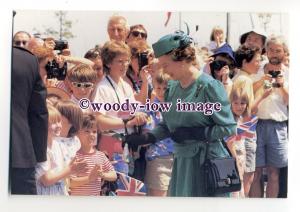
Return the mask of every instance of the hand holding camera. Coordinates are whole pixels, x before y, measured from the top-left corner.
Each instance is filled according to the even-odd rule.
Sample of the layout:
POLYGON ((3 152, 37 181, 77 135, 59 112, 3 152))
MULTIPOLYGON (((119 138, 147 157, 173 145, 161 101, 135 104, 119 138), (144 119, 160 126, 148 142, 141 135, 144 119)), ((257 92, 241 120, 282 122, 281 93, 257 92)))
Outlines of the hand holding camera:
POLYGON ((269 79, 270 84, 265 84, 265 88, 271 87, 275 88, 279 88, 283 86, 284 81, 283 76, 281 72, 282 71, 279 71, 269 70, 267 75, 269 79))

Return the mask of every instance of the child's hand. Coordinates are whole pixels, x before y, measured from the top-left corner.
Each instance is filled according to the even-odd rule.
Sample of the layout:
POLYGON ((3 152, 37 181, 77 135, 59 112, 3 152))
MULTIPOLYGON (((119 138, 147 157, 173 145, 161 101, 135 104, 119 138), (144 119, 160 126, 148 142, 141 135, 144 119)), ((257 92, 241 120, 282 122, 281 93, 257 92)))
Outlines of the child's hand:
POLYGON ((87 164, 85 160, 84 159, 78 160, 77 160, 74 158, 70 163, 69 165, 71 170, 72 175, 73 174, 77 174, 80 175, 86 173, 87 169, 87 164))
POLYGON ((98 170, 98 176, 101 176, 99 177, 104 178, 104 176, 105 176, 101 166, 100 166, 98 170))
POLYGON ((91 171, 89 175, 89 181, 95 181, 99 176, 99 171, 101 168, 101 166, 99 165, 95 165, 93 169, 91 171))

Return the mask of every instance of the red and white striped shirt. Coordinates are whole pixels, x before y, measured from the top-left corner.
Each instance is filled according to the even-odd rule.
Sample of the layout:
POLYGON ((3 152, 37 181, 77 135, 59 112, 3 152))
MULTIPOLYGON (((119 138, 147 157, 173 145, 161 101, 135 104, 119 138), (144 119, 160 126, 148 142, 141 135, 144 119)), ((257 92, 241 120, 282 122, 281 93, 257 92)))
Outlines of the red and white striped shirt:
MULTIPOLYGON (((72 175, 71 178, 81 177, 88 176, 96 164, 99 164, 104 172, 114 171, 114 168, 105 155, 105 154, 99 151, 95 150, 95 152, 90 154, 83 153, 79 151, 76 154, 75 158, 78 160, 84 159, 87 163, 88 168, 86 172, 84 174, 80 175, 72 175)), ((79 186, 70 188, 70 195, 92 196, 95 196, 100 195, 101 187, 101 182, 102 180, 99 175, 96 181, 90 182, 86 184, 79 186)))

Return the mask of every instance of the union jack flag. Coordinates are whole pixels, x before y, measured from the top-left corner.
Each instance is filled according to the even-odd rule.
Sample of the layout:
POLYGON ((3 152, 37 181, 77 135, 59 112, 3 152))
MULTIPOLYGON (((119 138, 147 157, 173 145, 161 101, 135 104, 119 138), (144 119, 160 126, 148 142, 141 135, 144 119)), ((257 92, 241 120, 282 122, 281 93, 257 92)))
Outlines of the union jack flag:
POLYGON ((129 175, 122 174, 124 173, 117 172, 118 177, 117 182, 117 187, 116 192, 117 196, 145 196, 146 194, 146 187, 143 182, 128 176, 129 175))
POLYGON ((239 140, 242 138, 247 138, 251 139, 255 138, 256 134, 256 126, 258 121, 258 117, 254 115, 253 115, 247 120, 245 120, 245 122, 237 126, 237 131, 236 135, 224 138, 225 142, 227 142, 233 139, 238 140, 239 140))

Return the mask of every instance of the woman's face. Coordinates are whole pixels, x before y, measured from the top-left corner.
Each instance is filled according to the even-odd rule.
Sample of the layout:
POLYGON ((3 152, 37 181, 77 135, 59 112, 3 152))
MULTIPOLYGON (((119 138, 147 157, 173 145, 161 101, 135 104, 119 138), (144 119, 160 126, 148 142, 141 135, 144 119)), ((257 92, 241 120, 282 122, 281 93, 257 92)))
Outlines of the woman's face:
POLYGON ((247 37, 245 41, 245 45, 248 47, 257 47, 261 49, 263 48, 263 37, 260 35, 256 33, 252 32, 247 36, 247 37))
POLYGON ((260 67, 261 57, 260 53, 256 53, 250 62, 248 63, 245 61, 243 65, 244 69, 245 69, 249 72, 251 73, 249 74, 256 74, 258 71, 260 67))
POLYGON ((214 37, 215 41, 220 40, 218 41, 223 41, 223 35, 224 35, 222 31, 216 30, 214 33, 214 37))
POLYGON ((104 74, 103 69, 103 64, 101 58, 94 58, 96 59, 91 59, 92 63, 93 61, 94 63, 93 69, 97 72, 97 77, 99 81, 102 79, 104 74))
POLYGON ((116 56, 110 64, 108 64, 108 66, 110 69, 109 73, 110 75, 114 75, 116 77, 124 77, 126 74, 128 67, 130 63, 130 59, 127 54, 123 54, 116 56))
POLYGON ((136 28, 131 31, 133 32, 130 32, 128 39, 127 37, 127 42, 142 40, 146 40, 147 38, 147 33, 141 28, 136 28))
POLYGON ((182 71, 181 68, 184 62, 185 61, 173 61, 171 57, 171 55, 164 55, 158 58, 159 62, 159 66, 163 69, 163 71, 167 74, 174 80, 180 80, 182 75, 182 71))
POLYGON ((247 102, 242 100, 240 97, 239 99, 233 100, 231 104, 232 108, 232 111, 234 115, 239 116, 243 115, 247 107, 247 102))
POLYGON ((132 57, 131 60, 131 64, 132 68, 136 74, 137 72, 138 74, 139 69, 138 58, 136 57, 132 57))

